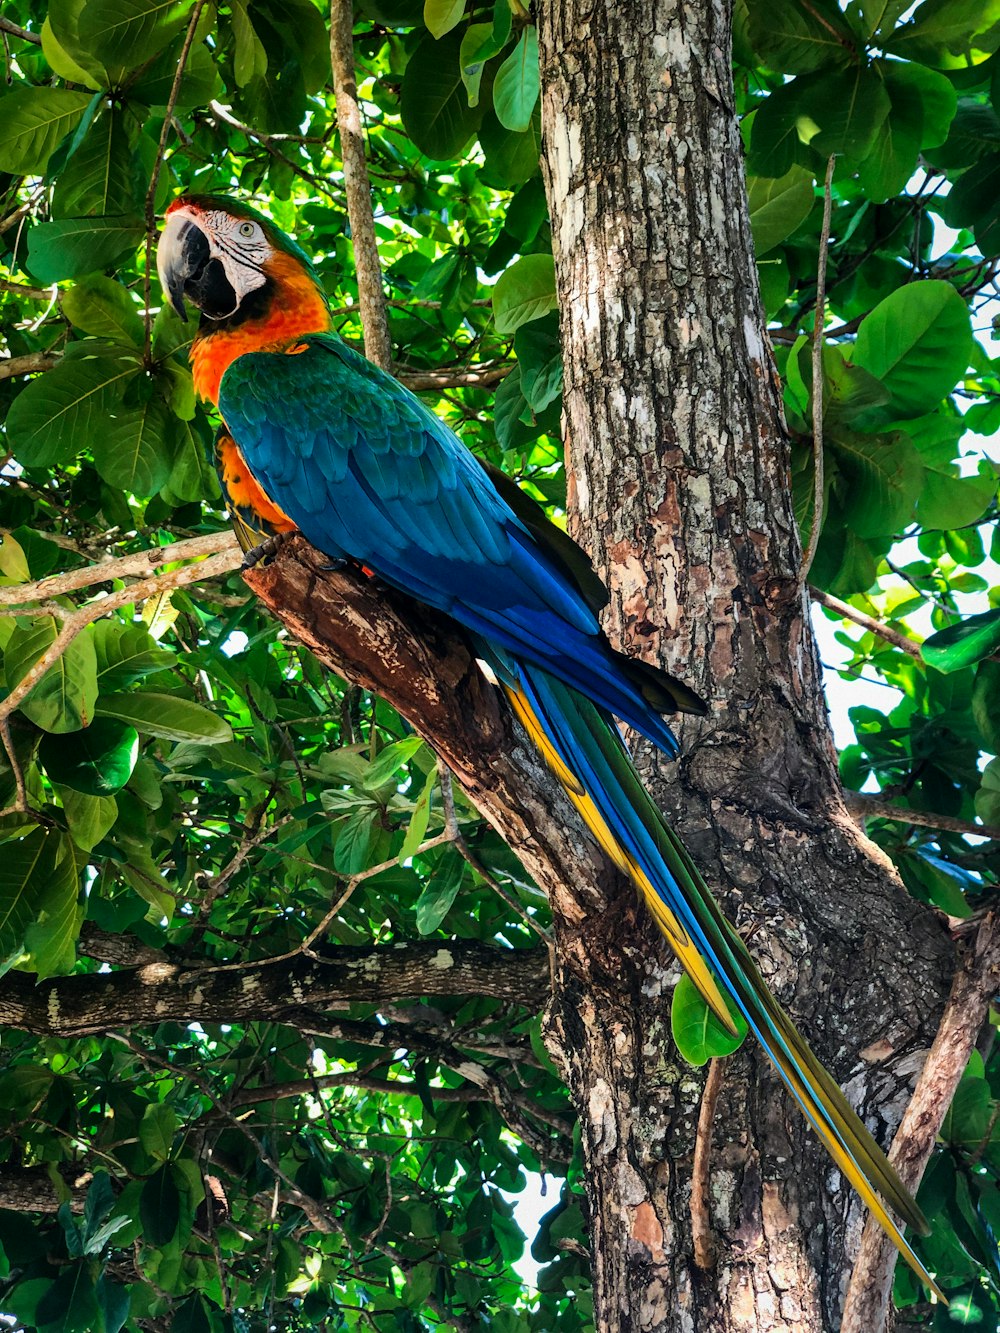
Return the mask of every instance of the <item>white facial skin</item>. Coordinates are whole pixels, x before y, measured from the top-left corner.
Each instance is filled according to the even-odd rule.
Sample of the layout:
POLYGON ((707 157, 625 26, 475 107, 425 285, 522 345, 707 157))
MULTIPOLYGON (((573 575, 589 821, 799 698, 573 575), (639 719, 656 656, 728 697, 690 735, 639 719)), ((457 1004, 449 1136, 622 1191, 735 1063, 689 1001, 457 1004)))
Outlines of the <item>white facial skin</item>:
POLYGON ((261 266, 271 257, 273 250, 259 224, 251 219, 241 219, 219 210, 201 211, 182 206, 169 215, 158 249, 157 260, 162 276, 171 251, 172 233, 179 233, 182 221, 192 221, 204 235, 208 243, 211 257, 219 260, 236 295, 236 303, 232 311, 214 317, 223 318, 235 312, 248 294, 262 286, 267 281, 261 266))

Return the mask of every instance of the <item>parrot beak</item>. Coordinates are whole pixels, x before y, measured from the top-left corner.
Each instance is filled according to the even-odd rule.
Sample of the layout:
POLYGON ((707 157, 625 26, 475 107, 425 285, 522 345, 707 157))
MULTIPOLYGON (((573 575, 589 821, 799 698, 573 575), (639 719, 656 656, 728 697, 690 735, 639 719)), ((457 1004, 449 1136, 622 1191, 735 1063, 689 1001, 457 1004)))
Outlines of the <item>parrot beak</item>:
POLYGON ((157 249, 157 268, 162 287, 170 303, 181 319, 186 321, 185 298, 189 300, 210 319, 217 321, 233 316, 240 305, 240 298, 227 273, 225 265, 199 218, 185 206, 169 213, 157 249))
POLYGON ((184 303, 185 293, 195 300, 198 283, 209 261, 210 251, 208 240, 203 230, 189 213, 177 211, 168 216, 157 247, 157 270, 165 296, 180 318, 186 322, 187 315, 184 303))

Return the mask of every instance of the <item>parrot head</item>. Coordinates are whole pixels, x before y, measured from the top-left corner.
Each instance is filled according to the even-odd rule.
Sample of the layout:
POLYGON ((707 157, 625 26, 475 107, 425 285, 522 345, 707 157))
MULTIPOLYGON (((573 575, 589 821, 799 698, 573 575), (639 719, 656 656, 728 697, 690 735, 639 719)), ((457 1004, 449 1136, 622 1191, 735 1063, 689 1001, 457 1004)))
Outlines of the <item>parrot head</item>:
POLYGON ((265 316, 272 305, 305 281, 314 293, 322 290, 309 258, 287 235, 251 206, 222 196, 184 194, 177 197, 169 206, 157 250, 157 268, 163 291, 180 318, 186 321, 185 299, 197 307, 207 320, 218 322, 265 316))

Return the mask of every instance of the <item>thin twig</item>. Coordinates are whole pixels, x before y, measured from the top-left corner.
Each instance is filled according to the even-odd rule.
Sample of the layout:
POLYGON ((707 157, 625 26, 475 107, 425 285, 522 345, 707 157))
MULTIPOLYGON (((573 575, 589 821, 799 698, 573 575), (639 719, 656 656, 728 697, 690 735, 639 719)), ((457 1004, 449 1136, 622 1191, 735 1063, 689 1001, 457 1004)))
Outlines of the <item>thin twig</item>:
POLYGON ((286 814, 273 823, 261 828, 253 829, 248 827, 233 858, 221 873, 208 881, 199 909, 199 919, 206 920, 214 903, 227 886, 232 877, 240 870, 254 849, 273 836, 283 827, 293 820, 293 814, 286 814))
POLYGON ((805 582, 816 554, 822 528, 824 492, 823 429, 823 361, 824 327, 826 308, 826 276, 832 205, 832 179, 836 155, 831 155, 828 160, 824 184, 824 201, 822 223, 819 240, 816 301, 812 345, 812 410, 814 477, 812 523, 800 570, 801 582, 805 582))
POLYGON ((186 64, 191 50, 205 0, 196 0, 184 39, 166 106, 164 118, 145 201, 145 220, 146 234, 145 241, 144 308, 145 312, 144 359, 147 370, 152 368, 150 294, 152 257, 156 234, 155 217, 155 198, 167 142, 172 126, 174 112, 186 64))
POLYGON ((809 585, 809 593, 813 600, 857 624, 919 661, 923 662, 919 642, 912 639, 827 592, 809 585))
MULTIPOLYGON (((888 1156, 908 1189, 915 1191, 932 1153, 934 1144, 1000 982, 1000 923, 992 913, 982 921, 974 943, 957 969, 938 1030, 888 1156)), ((893 1274, 897 1257, 896 1248, 879 1225, 867 1219, 845 1303, 841 1333, 882 1333, 886 1325, 893 1274)))
POLYGON ((66 618, 52 643, 0 704, 0 722, 10 716, 47 672, 59 659, 73 641, 88 625, 121 607, 202 580, 228 573, 240 564, 242 554, 238 550, 209 557, 201 562, 140 581, 116 592, 87 604, 66 618))
POLYGON ((0 606, 18 607, 61 596, 98 583, 148 575, 154 570, 166 564, 226 553, 236 559, 239 549, 235 536, 228 528, 218 532, 116 557, 62 574, 49 576, 34 582, 0 588, 0 606))
POLYGON ((716 1266, 717 1246, 711 1223, 710 1206, 710 1159, 713 1127, 716 1108, 723 1081, 726 1057, 717 1057, 710 1060, 700 1106, 693 1157, 690 1207, 694 1264, 703 1271, 710 1271, 716 1266))
POLYGON ((10 733, 10 727, 9 718, 5 717, 0 720, 0 736, 15 780, 16 796, 16 801, 12 810, 4 810, 1 814, 14 813, 31 813, 27 799, 26 786, 23 772, 15 751, 10 733))
POLYGON ((853 815, 863 818, 886 818, 899 822, 952 832, 1000 840, 1000 828, 938 813, 911 809, 894 805, 876 795, 845 790, 842 794, 848 809, 853 815))
POLYGON ((276 147, 276 140, 295 138, 301 143, 318 142, 322 140, 305 136, 286 136, 269 134, 256 129, 238 120, 218 101, 214 100, 208 104, 214 118, 256 140, 273 156, 284 163, 294 172, 340 208, 344 200, 329 188, 329 184, 307 169, 276 147))
POLYGON ((476 388, 490 387, 502 381, 514 368, 514 362, 488 364, 462 369, 444 367, 436 370, 416 371, 396 370, 396 377, 412 390, 440 390, 465 387, 476 388))
POLYGON ((6 279, 0 277, 0 292, 6 292, 32 299, 49 301, 52 297, 53 287, 41 288, 6 279))
POLYGON ((363 129, 358 101, 353 44, 354 13, 352 0, 330 0, 330 49, 347 205, 354 251, 366 357, 382 369, 392 372, 392 355, 380 261, 375 234, 370 182, 366 163, 363 129))
POLYGON ((42 40, 40 35, 33 33, 14 23, 10 20, 0 16, 0 31, 11 35, 33 44, 40 45, 42 40))

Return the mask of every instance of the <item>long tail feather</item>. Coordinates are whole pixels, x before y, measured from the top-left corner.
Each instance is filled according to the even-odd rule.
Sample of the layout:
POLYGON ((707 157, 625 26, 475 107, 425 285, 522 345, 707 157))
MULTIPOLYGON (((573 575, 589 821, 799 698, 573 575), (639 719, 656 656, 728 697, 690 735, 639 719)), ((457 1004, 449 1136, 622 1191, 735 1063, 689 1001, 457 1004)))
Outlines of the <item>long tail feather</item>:
POLYGON ((733 1024, 722 992, 730 995, 773 1062, 777 1072, 841 1170, 914 1272, 942 1302, 945 1298, 889 1213, 886 1203, 909 1225, 924 1234, 928 1226, 913 1198, 844 1095, 767 988, 742 940, 724 917, 694 863, 646 791, 633 766, 611 716, 575 690, 531 664, 519 663, 517 684, 504 672, 504 687, 513 708, 604 850, 635 882, 677 956, 713 1012, 732 1030, 733 1024))

